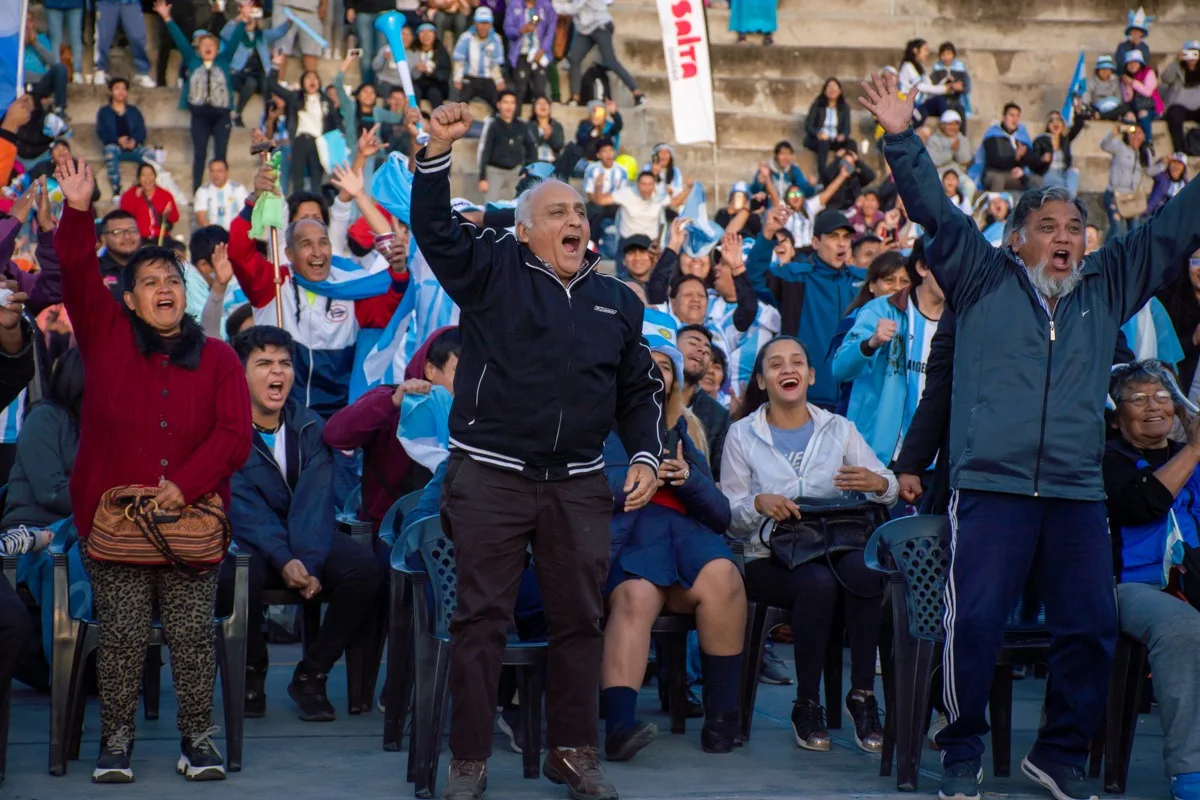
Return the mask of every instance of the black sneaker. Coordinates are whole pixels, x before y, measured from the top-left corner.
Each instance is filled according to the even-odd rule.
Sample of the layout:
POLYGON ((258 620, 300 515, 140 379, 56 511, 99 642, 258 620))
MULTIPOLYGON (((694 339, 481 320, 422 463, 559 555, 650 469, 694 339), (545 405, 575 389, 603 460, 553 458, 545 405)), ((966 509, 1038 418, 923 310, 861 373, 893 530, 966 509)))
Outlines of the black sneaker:
POLYGON ((810 700, 801 700, 794 704, 791 716, 793 731, 797 745, 805 749, 824 752, 831 750, 831 739, 827 729, 826 714, 825 709, 817 702, 810 700))
POLYGON ((1077 766, 1060 764, 1031 753, 1022 760, 1021 767, 1023 773, 1032 780, 1048 790, 1055 800, 1098 800, 1097 795, 1093 793, 1090 783, 1086 778, 1084 770, 1077 766))
POLYGON ((845 698, 846 713, 854 720, 855 740, 859 748, 870 753, 880 753, 883 748, 883 727, 881 722, 878 701, 875 695, 853 690, 845 698))
POLYGON ((100 752, 91 780, 96 783, 130 783, 134 781, 134 776, 130 766, 130 762, 133 746, 133 733, 128 727, 122 727, 114 733, 102 738, 100 752))
POLYGON ((483 794, 487 787, 486 761, 463 760, 455 759, 450 762, 448 773, 448 779, 442 794, 442 800, 481 800, 483 794))
POLYGON ((706 719, 701 731, 701 741, 702 749, 705 753, 716 754, 724 754, 729 753, 741 744, 738 740, 740 718, 737 711, 721 713, 715 713, 710 717, 706 719))
POLYGON ((289 695, 299 708, 299 718, 304 721, 317 722, 325 722, 334 721, 336 717, 334 709, 326 694, 326 685, 327 675, 323 673, 310 673, 305 670, 303 662, 297 666, 292 680, 287 689, 289 695))
POLYGON ((261 718, 265 716, 266 703, 265 686, 266 671, 248 667, 246 673, 244 695, 244 717, 249 718, 261 718))
POLYGON ((214 725, 197 736, 184 736, 181 741, 181 753, 177 766, 177 773, 184 776, 188 781, 202 781, 223 780, 227 777, 223 759, 211 738, 220 729, 214 725))
POLYGON ((945 765, 938 796, 940 800, 979 800, 980 796, 979 787, 982 777, 982 768, 978 761, 965 761, 945 765))
POLYGON ((606 737, 605 742, 606 759, 610 761, 628 761, 656 738, 658 730, 655 724, 639 721, 636 724, 618 729, 606 737))

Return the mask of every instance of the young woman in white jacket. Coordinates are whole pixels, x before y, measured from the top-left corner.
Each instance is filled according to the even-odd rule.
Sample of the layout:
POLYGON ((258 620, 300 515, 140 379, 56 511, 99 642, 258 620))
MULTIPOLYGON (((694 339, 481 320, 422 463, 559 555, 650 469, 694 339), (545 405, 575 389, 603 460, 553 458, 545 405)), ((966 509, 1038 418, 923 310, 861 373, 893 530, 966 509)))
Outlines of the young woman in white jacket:
MULTIPOLYGON (((790 570, 775 562, 758 534, 764 522, 799 517, 795 498, 836 497, 842 492, 859 492, 884 506, 895 502, 898 489, 895 475, 882 464, 851 421, 807 403, 807 391, 816 379, 803 344, 791 336, 779 336, 769 341, 759 352, 745 392, 740 419, 730 426, 723 451, 721 488, 732 506, 731 534, 745 538, 745 574, 748 600, 791 609, 797 679, 797 698, 791 716, 797 744, 804 749, 826 751, 832 747, 819 690, 839 587, 844 584, 845 620, 851 646, 851 690, 844 701, 847 712, 854 722, 856 743, 865 751, 878 753, 882 748, 882 729, 874 687, 874 668, 881 621, 883 576, 865 566, 861 550, 807 563, 790 570)), ((769 541, 770 524, 760 537, 769 541)))

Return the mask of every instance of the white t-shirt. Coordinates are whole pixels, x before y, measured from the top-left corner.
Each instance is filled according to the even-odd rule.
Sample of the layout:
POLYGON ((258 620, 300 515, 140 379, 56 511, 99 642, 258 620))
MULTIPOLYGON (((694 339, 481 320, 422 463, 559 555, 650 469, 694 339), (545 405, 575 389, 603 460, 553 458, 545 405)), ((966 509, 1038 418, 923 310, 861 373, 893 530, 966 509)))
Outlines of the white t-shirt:
POLYGON ((282 424, 274 433, 264 433, 260 431, 257 432, 264 442, 272 452, 277 463, 282 473, 286 476, 287 470, 287 462, 285 440, 286 442, 286 426, 282 424))
POLYGON ((297 113, 297 121, 296 136, 306 134, 319 139, 324 134, 324 117, 320 93, 310 95, 304 94, 304 103, 297 113))
POLYGON ((804 201, 804 207, 805 213, 793 212, 788 219, 785 227, 793 237, 795 248, 808 247, 812 242, 815 217, 824 209, 824 204, 817 195, 804 201))
POLYGON ((242 185, 228 180, 224 187, 217 187, 210 183, 197 190, 194 200, 194 209, 198 212, 204 211, 207 215, 208 224, 217 225, 228 230, 234 217, 239 214, 245 203, 248 193, 242 185))
POLYGON ((666 195, 656 193, 648 200, 644 200, 639 192, 631 186, 625 185, 612 193, 613 200, 621 207, 618 216, 618 235, 623 239, 639 234, 649 237, 652 241, 658 237, 663 210, 667 207, 670 201, 666 195))

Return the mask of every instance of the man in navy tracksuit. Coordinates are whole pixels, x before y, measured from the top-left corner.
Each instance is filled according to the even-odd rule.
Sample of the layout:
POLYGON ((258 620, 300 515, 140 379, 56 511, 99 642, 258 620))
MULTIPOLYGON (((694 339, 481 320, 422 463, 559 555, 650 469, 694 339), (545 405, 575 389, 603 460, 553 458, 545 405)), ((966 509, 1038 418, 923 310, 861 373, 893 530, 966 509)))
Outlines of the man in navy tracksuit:
POLYGON ((443 800, 479 800, 487 786, 486 761, 492 750, 493 712, 507 625, 510 621, 530 543, 549 628, 546 778, 568 786, 573 799, 616 800, 617 792, 605 776, 597 752, 600 662, 603 650, 601 593, 608 569, 612 495, 604 475, 603 442, 614 424, 630 457, 625 510, 643 507, 653 495, 665 437, 661 409, 663 386, 642 336, 643 304, 626 285, 594 270, 599 257, 585 249, 590 233, 583 199, 567 184, 552 179, 524 193, 517 204, 515 233, 477 228, 451 211, 450 168, 452 144, 471 129, 469 108, 462 103, 441 106, 431 115, 429 145, 417 155, 413 194, 424 199, 412 209, 412 231, 434 274, 461 310, 462 345, 450 418, 450 454, 442 494, 442 523, 455 544, 457 564, 457 610, 450 624, 451 762, 443 800))
POLYGON ((1081 769, 1104 708, 1117 629, 1112 564, 1101 468, 1105 436, 1103 414, 1113 350, 1120 326, 1174 276, 1187 257, 1200 246, 1200 186, 1189 187, 1137 230, 1084 258, 1086 207, 1060 188, 1026 192, 1010 217, 1002 248, 993 248, 944 195, 936 169, 911 125, 912 99, 900 100, 894 77, 881 75, 866 90, 863 102, 887 132, 884 150, 910 218, 924 227, 927 259, 957 318, 950 431, 952 562, 946 590, 945 702, 950 723, 937 737, 945 771, 939 796, 951 800, 977 799, 987 699, 1006 618, 1030 574, 1039 582, 1052 641, 1045 722, 1021 769, 1059 800, 1093 797, 1081 769))

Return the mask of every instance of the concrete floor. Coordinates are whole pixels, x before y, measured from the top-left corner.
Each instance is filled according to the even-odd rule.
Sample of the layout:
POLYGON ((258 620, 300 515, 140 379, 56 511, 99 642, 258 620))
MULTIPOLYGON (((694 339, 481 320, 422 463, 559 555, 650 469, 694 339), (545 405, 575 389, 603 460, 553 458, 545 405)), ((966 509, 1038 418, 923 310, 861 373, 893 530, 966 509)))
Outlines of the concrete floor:
MULTIPOLYGON (((222 783, 188 784, 174 773, 179 741, 174 722, 175 700, 166 667, 159 721, 139 721, 133 765, 137 781, 127 786, 98 786, 90 783, 90 772, 98 746, 99 710, 95 697, 89 702, 80 761, 71 763, 68 775, 56 779, 47 773, 48 698, 18 685, 15 689, 8 755, 8 774, 0 796, 14 800, 73 800, 107 797, 134 800, 142 798, 280 798, 310 800, 349 797, 364 799, 412 797, 404 778, 406 755, 381 751, 382 714, 346 717, 344 671, 339 663, 329 679, 330 696, 340 718, 332 724, 302 723, 284 691, 299 652, 297 646, 272 646, 273 667, 268 678, 268 717, 247 721, 243 770, 222 783)), ((829 754, 800 751, 794 745, 788 720, 794 687, 761 686, 751 744, 727 756, 705 756, 698 747, 699 720, 691 720, 687 734, 672 737, 666 717, 659 711, 654 687, 643 689, 639 706, 642 718, 658 723, 661 737, 632 762, 607 767, 624 800, 852 798, 900 797, 893 778, 878 777, 879 758, 855 750, 850 730, 833 731, 835 747, 829 754)), ((999 780, 990 776, 990 754, 985 755, 985 797, 1030 800, 1049 796, 1020 775, 1019 762, 1033 740, 1045 684, 1034 679, 1017 682, 1014 693, 1014 777, 999 780)), ((1164 800, 1171 795, 1162 774, 1161 731, 1154 713, 1140 718, 1127 797, 1136 800, 1164 800)), ((488 799, 499 800, 566 798, 566 791, 543 780, 522 779, 520 757, 507 749, 507 739, 498 733, 490 766, 488 799)), ((936 796, 938 769, 937 753, 927 750, 919 796, 936 796)), ((448 753, 442 753, 441 769, 448 763, 448 753)))

